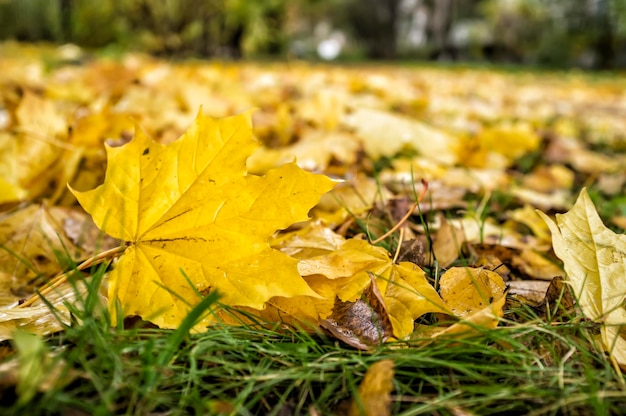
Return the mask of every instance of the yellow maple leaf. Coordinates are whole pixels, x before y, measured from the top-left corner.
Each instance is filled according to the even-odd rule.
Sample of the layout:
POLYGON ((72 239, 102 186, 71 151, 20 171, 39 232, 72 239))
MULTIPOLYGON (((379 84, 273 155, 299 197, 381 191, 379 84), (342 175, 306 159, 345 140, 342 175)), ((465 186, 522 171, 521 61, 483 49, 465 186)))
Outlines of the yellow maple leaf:
POLYGON ((246 174, 246 160, 258 145, 252 137, 250 113, 217 120, 200 115, 180 139, 167 145, 162 145, 149 139, 139 130, 131 142, 119 148, 107 147, 108 165, 104 184, 93 190, 85 192, 73 191, 80 203, 103 231, 112 236, 126 241, 127 247, 111 275, 109 290, 110 306, 119 298, 124 315, 139 315, 162 327, 176 327, 189 311, 190 305, 198 302, 198 294, 218 289, 224 304, 262 309, 266 301, 273 296, 316 295, 298 273, 295 260, 269 246, 268 239, 277 230, 307 219, 310 208, 317 203, 321 195, 333 187, 333 181, 325 176, 308 173, 291 163, 269 172, 263 177, 246 174))
POLYGON ((571 285, 579 304, 587 318, 604 324, 601 331, 601 336, 603 344, 620 366, 626 368, 626 340, 622 334, 626 325, 626 309, 624 303, 626 299, 626 235, 618 235, 604 226, 586 190, 583 188, 573 208, 565 214, 557 214, 555 222, 543 213, 538 211, 550 228, 552 235, 554 252, 563 261, 568 281, 571 285))
POLYGON ((519 122, 514 124, 503 123, 494 127, 485 127, 478 135, 477 139, 479 143, 478 149, 462 149, 463 154, 469 150, 471 152, 470 157, 474 163, 470 163, 469 166, 495 167, 504 168, 509 166, 513 161, 522 156, 537 149, 541 141, 540 137, 534 132, 530 123, 519 122), (483 163, 476 163, 481 159, 483 163))

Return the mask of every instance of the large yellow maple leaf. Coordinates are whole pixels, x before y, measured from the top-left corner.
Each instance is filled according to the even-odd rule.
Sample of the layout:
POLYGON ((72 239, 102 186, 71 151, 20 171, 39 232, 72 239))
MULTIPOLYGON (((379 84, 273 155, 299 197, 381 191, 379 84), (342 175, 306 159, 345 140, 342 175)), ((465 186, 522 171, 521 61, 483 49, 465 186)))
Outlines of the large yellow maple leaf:
POLYGON ((334 184, 330 178, 302 171, 294 162, 273 170, 262 177, 246 174, 246 160, 258 145, 252 134, 250 113, 217 120, 200 115, 180 139, 165 146, 148 139, 139 129, 132 141, 119 148, 107 147, 108 164, 104 184, 93 190, 85 192, 73 191, 80 203, 104 232, 125 241, 127 246, 110 277, 109 300, 112 307, 118 298, 125 315, 138 315, 162 327, 176 327, 188 312, 191 305, 198 302, 198 293, 218 290, 224 304, 262 309, 269 298, 276 296, 316 295, 298 273, 296 260, 270 247, 267 240, 276 230, 283 229, 296 222, 308 219, 308 212, 334 184))

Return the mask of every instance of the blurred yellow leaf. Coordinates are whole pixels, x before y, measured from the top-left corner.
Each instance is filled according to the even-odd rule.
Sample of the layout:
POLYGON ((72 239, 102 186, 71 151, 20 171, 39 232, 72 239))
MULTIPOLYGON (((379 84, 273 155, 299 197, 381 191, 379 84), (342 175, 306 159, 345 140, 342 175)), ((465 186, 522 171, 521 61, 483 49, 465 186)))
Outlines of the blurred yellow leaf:
POLYGON ((37 335, 20 330, 16 330, 14 335, 12 344, 17 352, 17 359, 3 362, 0 366, 0 385, 4 391, 10 387, 11 380, 16 383, 15 389, 18 396, 18 403, 26 404, 32 400, 38 392, 45 392, 61 389, 75 379, 77 372, 70 368, 64 360, 55 357, 55 353, 49 350, 44 341, 37 335))
POLYGON ((0 287, 8 289, 0 292, 0 306, 6 305, 32 294, 36 286, 41 284, 48 278, 70 266, 72 262, 76 262, 94 254, 95 249, 107 249, 99 243, 98 233, 91 220, 82 210, 60 207, 49 207, 45 205, 32 204, 22 208, 18 208, 0 214, 0 287))
POLYGON ((25 199, 28 195, 28 191, 22 187, 23 183, 19 178, 20 163, 18 156, 18 140, 12 135, 0 131, 0 204, 13 201, 17 201, 25 199))
POLYGON ((563 261, 568 281, 571 285, 579 304, 587 318, 602 323, 601 337, 605 348, 622 367, 626 369, 626 340, 623 335, 626 322, 626 235, 618 235, 604 226, 586 190, 583 188, 573 208, 565 214, 557 214, 555 222, 543 213, 539 213, 551 229, 554 249, 557 256, 563 261))
POLYGON ((256 173, 265 172, 270 169, 291 161, 295 158, 299 166, 310 171, 323 171, 327 169, 332 161, 340 161, 342 165, 349 166, 353 165, 356 161, 360 145, 353 135, 341 132, 329 132, 312 130, 303 135, 299 141, 291 145, 286 145, 280 148, 259 148, 247 161, 249 171, 256 173))
POLYGON ((512 259, 511 265, 519 269, 520 271, 534 279, 550 280, 554 277, 562 274, 560 267, 553 262, 547 259, 537 252, 531 249, 523 249, 518 256, 514 256, 512 259))
POLYGON ((504 167, 508 166, 511 162, 527 153, 537 149, 540 142, 540 137, 534 132, 529 124, 523 123, 505 124, 495 127, 485 128, 479 133, 478 138, 481 148, 485 149, 488 153, 484 166, 491 166, 504 167))
POLYGON ((394 365, 393 361, 388 359, 379 361, 371 365, 361 383, 358 390, 358 398, 353 398, 348 413, 349 416, 383 416, 390 415, 391 393, 393 389, 394 365))
POLYGON ((0 203, 4 202, 20 200, 28 196, 33 199, 57 185, 54 181, 56 174, 60 172, 62 165, 59 161, 66 143, 63 136, 67 134, 67 123, 63 115, 57 108, 54 102, 38 96, 26 90, 15 112, 15 118, 17 123, 16 134, 12 135, 0 134, 0 190, 5 191, 0 194, 0 203))
POLYGON ((359 173, 353 178, 347 181, 339 183, 332 191, 323 196, 314 211, 314 217, 318 218, 327 224, 336 224, 340 223, 349 217, 365 213, 371 209, 377 199, 387 200, 392 194, 384 188, 381 188, 374 179, 363 174, 359 173))
POLYGON ((200 115, 180 139, 165 146, 150 140, 139 130, 131 142, 119 148, 107 147, 108 165, 104 184, 91 191, 74 193, 81 204, 103 231, 127 242, 127 248, 110 276, 109 297, 111 308, 119 298, 124 315, 139 315, 162 327, 176 327, 198 299, 198 294, 217 289, 222 295, 222 303, 261 309, 272 296, 315 295, 298 273, 295 260, 269 246, 268 239, 275 231, 307 219, 310 208, 317 203, 321 195, 334 186, 334 182, 325 176, 306 173, 292 163, 271 171, 262 177, 246 174, 246 160, 258 145, 252 137, 250 114, 216 120, 200 115))
POLYGON ((529 204, 525 204, 523 208, 516 209, 509 212, 508 215, 511 219, 520 223, 528 227, 541 242, 550 241, 550 231, 544 221, 537 215, 535 210, 529 204))
POLYGON ((16 111, 16 117, 18 121, 20 130, 22 132, 35 137, 43 142, 51 142, 56 137, 67 133, 67 122, 63 114, 57 109, 57 105, 54 101, 43 98, 30 92, 26 91, 19 106, 16 111))
POLYGON ((413 119, 378 110, 364 108, 360 108, 345 117, 343 122, 345 126, 354 129, 358 138, 362 140, 366 153, 375 159, 384 156, 393 156, 405 147, 418 151, 423 155, 446 165, 452 165, 460 159, 457 155, 458 147, 458 140, 454 137, 443 131, 413 119))

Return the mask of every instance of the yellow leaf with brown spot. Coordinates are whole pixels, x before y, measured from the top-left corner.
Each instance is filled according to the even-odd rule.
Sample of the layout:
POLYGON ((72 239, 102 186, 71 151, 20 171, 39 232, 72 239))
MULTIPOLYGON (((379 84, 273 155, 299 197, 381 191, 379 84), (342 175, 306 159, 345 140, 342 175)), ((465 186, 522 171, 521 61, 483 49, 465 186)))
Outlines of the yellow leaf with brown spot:
POLYGON ((504 294, 505 284, 500 275, 492 271, 484 269, 464 267, 452 267, 440 277, 440 294, 448 309, 452 311, 457 316, 465 318, 470 316, 476 312, 482 310, 504 294))

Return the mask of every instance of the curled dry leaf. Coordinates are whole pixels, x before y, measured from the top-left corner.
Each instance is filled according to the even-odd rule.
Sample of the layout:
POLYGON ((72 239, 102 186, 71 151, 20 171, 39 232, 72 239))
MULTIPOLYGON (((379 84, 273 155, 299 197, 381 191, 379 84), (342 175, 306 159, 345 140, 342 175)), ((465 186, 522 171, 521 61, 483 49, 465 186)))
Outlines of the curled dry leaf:
POLYGON ((375 277, 370 273, 371 282, 369 286, 363 293, 361 297, 353 302, 343 302, 336 298, 332 313, 328 318, 320 320, 320 325, 327 330, 334 336, 347 344, 359 349, 367 350, 373 346, 379 345, 387 340, 393 334, 391 323, 381 294, 375 282, 375 277))
POLYGON ((540 311, 545 312, 549 311, 553 316, 563 311, 567 311, 574 307, 575 301, 571 286, 567 284, 567 283, 562 276, 555 276, 550 283, 545 294, 544 304, 540 306, 540 311))
POLYGON ((509 290, 508 295, 512 298, 522 303, 532 306, 540 306, 546 301, 546 292, 550 284, 550 282, 538 280, 524 280, 522 281, 513 281, 508 283, 509 290))

